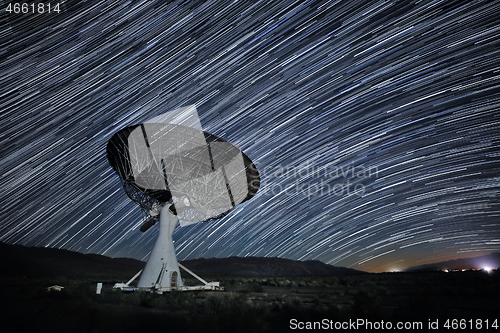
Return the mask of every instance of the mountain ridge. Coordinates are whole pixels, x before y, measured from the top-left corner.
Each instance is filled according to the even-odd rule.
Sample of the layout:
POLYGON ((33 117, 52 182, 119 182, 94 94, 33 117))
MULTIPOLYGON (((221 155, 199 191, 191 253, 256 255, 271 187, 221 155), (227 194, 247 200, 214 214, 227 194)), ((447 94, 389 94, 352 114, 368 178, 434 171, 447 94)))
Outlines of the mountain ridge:
MULTIPOLYGON (((30 247, 0 243, 0 259, 3 264, 0 267, 0 277, 51 277, 62 276, 94 279, 99 278, 122 279, 128 276, 132 276, 145 266, 145 262, 130 258, 112 258, 97 254, 87 254, 61 249, 38 247, 30 247)), ((365 272, 343 267, 337 267, 313 260, 307 261, 299 261, 281 258, 253 257, 231 257, 227 258, 205 258, 180 261, 183 265, 197 274, 208 276, 303 276, 368 274, 365 272)))
POLYGON ((207 259, 203 258, 188 260, 181 262, 185 266, 196 273, 208 275, 224 275, 247 276, 279 276, 338 275, 367 274, 365 272, 349 268, 332 266, 316 260, 302 261, 272 257, 233 257, 224 258, 211 258, 207 259))
POLYGON ((421 265, 409 267, 403 270, 407 272, 427 270, 443 270, 447 269, 451 270, 460 269, 482 269, 486 267, 492 268, 496 268, 500 267, 500 252, 493 252, 487 255, 468 258, 462 258, 421 265))

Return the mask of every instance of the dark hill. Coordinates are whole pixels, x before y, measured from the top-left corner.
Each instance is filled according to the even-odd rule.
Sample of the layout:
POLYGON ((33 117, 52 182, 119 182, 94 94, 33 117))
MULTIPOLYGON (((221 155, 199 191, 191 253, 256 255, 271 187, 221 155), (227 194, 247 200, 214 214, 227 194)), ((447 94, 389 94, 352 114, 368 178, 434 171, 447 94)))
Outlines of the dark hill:
POLYGON ((475 257, 471 258, 464 258, 423 265, 410 267, 404 270, 408 272, 417 271, 428 271, 443 270, 447 269, 451 270, 458 269, 482 269, 486 267, 492 268, 492 269, 500 267, 500 252, 495 252, 488 255, 475 257))
MULTIPOLYGON (((61 277, 97 279, 113 279, 122 280, 132 276, 145 266, 145 262, 128 258, 112 258, 95 254, 85 254, 61 249, 30 247, 0 243, 0 277, 24 277, 28 278, 51 277, 61 277)), ((352 269, 332 266, 319 261, 297 261, 279 258, 251 257, 232 257, 228 258, 221 258, 199 259, 183 261, 182 264, 197 274, 208 276, 278 276, 345 275, 366 273, 352 269)))
POLYGON ((30 247, 0 243, 0 276, 4 277, 9 276, 18 276, 29 278, 52 277, 61 277, 96 278, 105 277, 111 279, 119 279, 125 276, 132 276, 144 267, 144 263, 138 260, 126 258, 112 258, 95 254, 84 254, 66 250, 50 248, 30 247))
POLYGON ((361 274, 365 272, 355 270, 350 268, 338 267, 326 264, 320 261, 298 261, 280 258, 252 257, 231 257, 227 258, 216 258, 188 260, 181 263, 196 273, 213 276, 233 275, 240 276, 295 276, 344 275, 361 274))

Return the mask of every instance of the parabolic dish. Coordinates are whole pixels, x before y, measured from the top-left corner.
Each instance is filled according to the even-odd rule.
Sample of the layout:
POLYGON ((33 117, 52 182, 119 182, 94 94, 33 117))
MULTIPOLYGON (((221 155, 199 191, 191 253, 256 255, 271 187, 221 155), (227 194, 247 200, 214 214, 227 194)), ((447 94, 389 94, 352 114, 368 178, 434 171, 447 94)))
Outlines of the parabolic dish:
POLYGON ((175 212, 183 225, 219 218, 231 211, 235 206, 253 197, 257 192, 260 185, 260 178, 257 169, 250 159, 236 146, 214 135, 197 128, 167 122, 149 122, 124 128, 113 135, 107 146, 108 161, 120 178, 128 196, 148 212, 157 204, 182 201, 184 208, 175 212))

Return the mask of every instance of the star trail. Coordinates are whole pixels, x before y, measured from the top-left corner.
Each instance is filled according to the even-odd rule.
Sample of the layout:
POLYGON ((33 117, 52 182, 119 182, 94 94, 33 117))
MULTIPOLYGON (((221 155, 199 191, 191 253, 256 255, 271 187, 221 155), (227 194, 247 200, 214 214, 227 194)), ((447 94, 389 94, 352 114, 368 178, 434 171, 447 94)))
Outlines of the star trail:
POLYGON ((196 104, 203 129, 236 145, 258 166, 262 184, 256 196, 220 220, 176 229, 173 236, 179 261, 203 257, 258 256, 311 260, 373 272, 405 268, 414 265, 485 254, 500 250, 500 1, 330 1, 60 1, 60 13, 7 13, 8 2, 0 0, 0 72, 0 241, 12 244, 61 248, 79 252, 146 259, 157 237, 157 228, 139 232, 144 218, 139 207, 128 198, 105 156, 106 142, 120 129, 187 105, 196 104))

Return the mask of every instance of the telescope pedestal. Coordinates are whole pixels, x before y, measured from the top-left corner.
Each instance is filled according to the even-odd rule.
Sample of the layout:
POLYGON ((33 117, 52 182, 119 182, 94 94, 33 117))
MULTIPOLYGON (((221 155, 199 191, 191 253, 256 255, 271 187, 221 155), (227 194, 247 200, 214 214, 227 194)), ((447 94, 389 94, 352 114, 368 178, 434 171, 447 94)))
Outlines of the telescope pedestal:
POLYGON ((197 290, 224 290, 224 288, 219 286, 219 282, 207 282, 188 269, 177 262, 172 236, 174 230, 178 221, 178 217, 169 211, 170 205, 165 205, 161 210, 160 214, 159 233, 158 237, 146 264, 145 268, 136 274, 131 280, 126 283, 119 283, 115 284, 114 289, 119 289, 123 291, 134 291, 138 290, 149 291, 154 291, 160 294, 167 291, 176 290, 182 291, 197 290), (179 265, 187 272, 203 283, 203 285, 195 286, 184 286, 181 277, 179 265), (128 285, 140 274, 141 276, 137 288, 128 285))
POLYGON ((183 285, 179 268, 177 261, 172 235, 178 221, 178 217, 169 211, 170 205, 166 205, 161 208, 159 227, 159 232, 158 237, 150 255, 146 265, 141 275, 138 285, 138 289, 155 289, 160 290, 166 288, 173 288, 182 287, 183 285))

